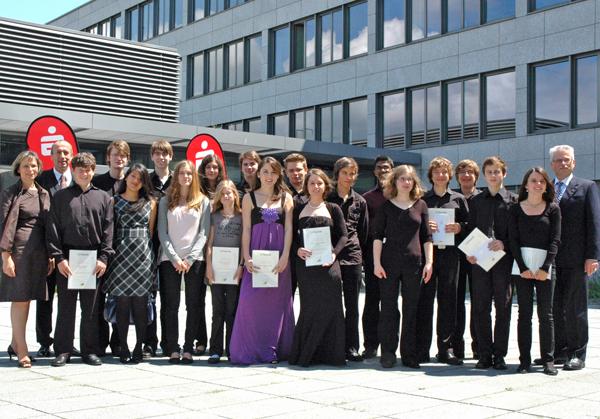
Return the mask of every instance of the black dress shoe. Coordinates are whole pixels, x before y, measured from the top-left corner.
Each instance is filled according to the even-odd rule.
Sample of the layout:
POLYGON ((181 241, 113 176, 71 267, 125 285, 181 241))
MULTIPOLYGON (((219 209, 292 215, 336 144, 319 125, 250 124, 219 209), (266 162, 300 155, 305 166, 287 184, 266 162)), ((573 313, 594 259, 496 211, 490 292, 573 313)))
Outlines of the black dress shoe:
POLYGON ((461 365, 462 361, 457 357, 456 357, 452 351, 446 351, 445 353, 441 354, 437 354, 436 358, 437 358, 438 362, 445 363, 449 365, 461 365))
POLYGON ((51 362, 51 366, 56 367, 60 367, 64 366, 68 363, 70 362, 70 354, 68 353, 63 353, 56 356, 56 358, 51 362))
POLYGON ((408 361, 402 360, 403 367, 404 366, 413 369, 420 369, 420 365, 417 361, 407 360, 408 361))
POLYGON ((381 356, 380 362, 383 368, 391 368, 395 366, 397 361, 396 355, 392 353, 383 353, 381 356))
POLYGON ((483 359, 479 359, 479 360, 475 366, 476 369, 487 369, 491 368, 493 364, 491 359, 487 358, 481 358, 483 359))
POLYGON ((427 354, 417 357, 417 363, 421 364, 425 363, 429 363, 431 360, 431 359, 429 355, 430 354, 427 354))
POLYGON ((552 376, 556 376, 558 373, 558 369, 555 367, 554 362, 551 361, 544 364, 544 368, 543 370, 544 374, 552 376))
POLYGON ((81 352, 79 350, 74 347, 73 347, 70 355, 73 357, 81 357, 81 352))
POLYGON ((151 358, 156 356, 156 349, 149 345, 144 345, 142 353, 144 359, 145 358, 146 359, 151 358))
POLYGON ((493 367, 496 370, 507 370, 507 365, 503 357, 499 356, 494 358, 493 367))
POLYGON ((82 356, 82 361, 87 364, 93 366, 98 366, 102 365, 102 361, 101 360, 97 355, 93 354, 87 354, 89 355, 82 356))
POLYGON ((41 345, 37 352, 37 356, 42 358, 46 358, 54 356, 54 353, 50 350, 49 346, 43 345, 41 345))
POLYGON ((516 372, 519 373, 528 373, 532 371, 531 366, 528 364, 520 364, 517 369, 516 372))
POLYGON ((365 348, 365 349, 362 353, 362 358, 365 359, 369 359, 373 358, 377 356, 377 349, 369 348, 365 348))
POLYGON ((129 351, 127 351, 129 350, 121 352, 119 359, 120 363, 125 364, 126 364, 130 363, 131 359, 131 355, 129 351))
POLYGON ((566 362, 565 363, 563 367, 564 370, 571 371, 580 370, 584 368, 585 368, 585 362, 581 359, 577 357, 572 357, 571 359, 566 362))
POLYGON ((477 360, 479 360, 480 357, 477 351, 473 351, 472 358, 472 359, 477 360))
POLYGON ((349 348, 346 353, 346 358, 348 361, 357 362, 362 362, 363 358, 358 352, 355 348, 349 348))

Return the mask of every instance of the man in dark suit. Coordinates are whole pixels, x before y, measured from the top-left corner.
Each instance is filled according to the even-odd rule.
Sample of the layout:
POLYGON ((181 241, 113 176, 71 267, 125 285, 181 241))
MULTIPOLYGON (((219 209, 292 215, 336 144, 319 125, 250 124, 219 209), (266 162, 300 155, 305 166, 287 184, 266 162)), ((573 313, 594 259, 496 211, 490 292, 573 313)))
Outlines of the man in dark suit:
POLYGON ((573 176, 575 165, 574 149, 567 145, 559 145, 550 149, 551 166, 556 176, 554 184, 562 216, 562 230, 561 241, 555 263, 556 280, 553 303, 553 310, 555 326, 555 362, 564 361, 564 370, 579 370, 585 367, 586 350, 588 339, 587 300, 587 278, 597 271, 600 249, 600 202, 597 187, 594 182, 573 176))
MULTIPOLYGON (((72 184, 72 176, 70 166, 71 160, 73 156, 73 151, 71 145, 66 141, 57 141, 52 145, 51 154, 54 166, 53 168, 43 171, 37 179, 38 183, 49 192, 51 197, 59 190, 66 188, 72 184)), ((48 296, 48 300, 44 301, 38 300, 36 307, 36 334, 37 340, 40 345, 37 355, 40 357, 47 357, 54 356, 50 349, 53 342, 51 335, 52 329, 52 322, 53 302, 56 289, 56 281, 55 270, 47 278, 48 296)))

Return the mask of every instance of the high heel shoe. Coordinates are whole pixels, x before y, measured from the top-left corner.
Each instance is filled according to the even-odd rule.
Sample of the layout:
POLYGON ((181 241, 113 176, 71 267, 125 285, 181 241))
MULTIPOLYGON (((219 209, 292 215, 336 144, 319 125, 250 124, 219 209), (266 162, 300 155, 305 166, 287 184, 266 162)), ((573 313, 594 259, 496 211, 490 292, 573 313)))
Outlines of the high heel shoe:
POLYGON ((31 360, 28 356, 25 356, 25 357, 20 360, 19 360, 17 364, 18 368, 31 368, 32 361, 31 360))
POLYGON ((13 355, 14 356, 16 357, 17 355, 13 348, 12 349, 12 345, 9 345, 7 349, 7 354, 9 355, 9 359, 12 360, 13 355))

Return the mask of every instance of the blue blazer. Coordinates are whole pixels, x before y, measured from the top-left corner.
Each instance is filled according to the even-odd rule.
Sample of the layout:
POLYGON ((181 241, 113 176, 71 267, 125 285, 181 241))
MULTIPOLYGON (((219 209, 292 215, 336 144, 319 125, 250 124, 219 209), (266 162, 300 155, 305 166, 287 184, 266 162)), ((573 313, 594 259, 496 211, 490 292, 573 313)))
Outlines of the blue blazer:
POLYGON ((573 177, 559 203, 562 218, 561 227, 561 240, 555 262, 557 267, 583 269, 585 259, 593 259, 600 260, 600 197, 595 182, 577 177, 573 177))

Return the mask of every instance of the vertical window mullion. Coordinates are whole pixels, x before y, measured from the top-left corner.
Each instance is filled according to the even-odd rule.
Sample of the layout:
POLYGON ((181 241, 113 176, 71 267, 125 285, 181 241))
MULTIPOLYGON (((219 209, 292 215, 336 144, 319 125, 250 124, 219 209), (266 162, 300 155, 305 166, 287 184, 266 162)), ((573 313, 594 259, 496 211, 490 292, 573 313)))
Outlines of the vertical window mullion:
POLYGON ((574 128, 577 124, 577 114, 579 110, 577 108, 578 99, 577 84, 577 61, 572 55, 569 59, 570 80, 569 111, 569 127, 570 129, 574 128))

